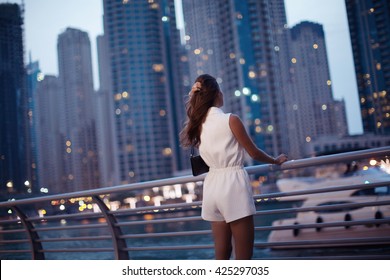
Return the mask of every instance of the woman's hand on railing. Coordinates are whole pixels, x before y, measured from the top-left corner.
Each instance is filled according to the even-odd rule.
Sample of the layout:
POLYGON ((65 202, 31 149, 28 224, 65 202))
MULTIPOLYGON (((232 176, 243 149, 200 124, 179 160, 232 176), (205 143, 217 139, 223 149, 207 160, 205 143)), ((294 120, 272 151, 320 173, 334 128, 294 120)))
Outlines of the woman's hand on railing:
POLYGON ((279 156, 275 158, 274 164, 278 164, 279 165, 287 161, 288 160, 288 156, 285 154, 280 154, 279 156))

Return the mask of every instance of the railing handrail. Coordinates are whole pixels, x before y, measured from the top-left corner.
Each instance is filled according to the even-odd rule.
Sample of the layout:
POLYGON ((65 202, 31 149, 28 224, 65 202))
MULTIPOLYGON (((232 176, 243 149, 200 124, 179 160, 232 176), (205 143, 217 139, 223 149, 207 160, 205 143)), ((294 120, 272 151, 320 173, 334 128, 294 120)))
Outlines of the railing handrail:
MULTIPOLYGON (((94 196, 117 193, 118 192, 139 190, 168 185, 181 184, 192 182, 203 181, 206 175, 207 174, 203 174, 195 177, 191 175, 156 180, 108 187, 104 187, 91 190, 85 190, 81 191, 30 198, 0 202, 0 207, 4 207, 43 202, 52 200, 94 196)), ((344 162, 359 159, 363 157, 376 157, 389 155, 390 146, 383 147, 337 154, 288 161, 279 166, 277 165, 266 164, 244 167, 250 175, 251 174, 265 172, 272 172, 280 170, 288 170, 340 162, 344 162)))

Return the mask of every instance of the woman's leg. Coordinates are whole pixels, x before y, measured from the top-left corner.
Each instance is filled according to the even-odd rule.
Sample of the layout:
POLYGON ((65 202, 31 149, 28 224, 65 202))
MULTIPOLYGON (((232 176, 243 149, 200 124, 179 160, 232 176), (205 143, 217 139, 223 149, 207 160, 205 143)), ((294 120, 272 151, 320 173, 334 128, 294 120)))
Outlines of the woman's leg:
POLYGON ((253 216, 248 216, 241 219, 234 221, 230 223, 230 228, 233 236, 235 247, 235 258, 238 260, 242 259, 246 260, 251 259, 253 254, 254 240, 254 225, 253 216))
POLYGON ((232 233, 230 227, 230 225, 223 221, 221 222, 211 222, 211 225, 214 239, 215 249, 215 258, 218 260, 226 260, 230 259, 232 248, 231 241, 232 233))

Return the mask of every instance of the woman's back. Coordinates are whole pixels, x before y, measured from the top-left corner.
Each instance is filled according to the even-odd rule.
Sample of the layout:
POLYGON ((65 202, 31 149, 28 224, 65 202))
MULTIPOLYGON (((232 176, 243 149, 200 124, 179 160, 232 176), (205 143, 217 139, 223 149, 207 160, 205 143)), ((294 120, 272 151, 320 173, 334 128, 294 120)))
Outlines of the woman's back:
POLYGON ((220 109, 216 107, 211 107, 205 121, 202 126, 201 141, 199 148, 200 154, 206 163, 212 168, 216 168, 216 169, 243 165, 244 155, 244 151, 235 138, 230 128, 229 123, 230 114, 226 114, 220 109))

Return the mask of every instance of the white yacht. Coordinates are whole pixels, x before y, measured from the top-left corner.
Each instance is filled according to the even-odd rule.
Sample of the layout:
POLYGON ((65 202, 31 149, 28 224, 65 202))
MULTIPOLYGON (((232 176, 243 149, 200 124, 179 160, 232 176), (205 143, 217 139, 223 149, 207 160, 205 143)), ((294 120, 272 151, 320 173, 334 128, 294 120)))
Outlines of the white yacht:
MULTIPOLYGON (((272 230, 267 241, 271 242, 306 241, 351 238, 390 237, 390 224, 367 224, 365 225, 358 225, 331 227, 320 227, 282 230, 272 230)), ((273 226, 281 226, 299 224, 313 224, 388 218, 390 217, 390 204, 377 206, 359 207, 360 206, 329 210, 322 210, 303 212, 297 212, 296 217, 287 219, 277 220, 273 222, 273 226)), ((390 182, 390 174, 383 171, 378 168, 372 168, 367 170, 361 170, 356 172, 351 175, 328 179, 307 178, 281 179, 276 183, 281 192, 286 192, 331 187, 380 182, 390 182)), ((355 203, 390 200, 390 184, 383 183, 383 185, 369 189, 340 191, 281 198, 285 200, 292 199, 300 199, 304 201, 300 207, 308 207, 343 204, 346 203, 355 203)), ((323 247, 327 245, 291 245, 283 247, 276 247, 274 248, 299 247, 323 247)))

